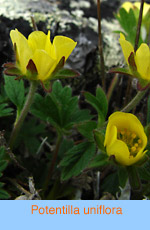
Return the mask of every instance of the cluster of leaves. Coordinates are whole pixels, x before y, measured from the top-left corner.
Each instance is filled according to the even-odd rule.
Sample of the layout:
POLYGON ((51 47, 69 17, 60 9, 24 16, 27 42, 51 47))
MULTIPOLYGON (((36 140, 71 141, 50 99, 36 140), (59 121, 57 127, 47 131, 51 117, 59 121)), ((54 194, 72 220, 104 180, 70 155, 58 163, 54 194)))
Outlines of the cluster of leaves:
MULTIPOLYGON (((104 92, 100 86, 97 87, 95 96, 89 92, 83 92, 86 102, 96 111, 96 115, 91 115, 89 109, 79 109, 79 96, 72 96, 72 89, 68 86, 63 87, 60 81, 54 81, 52 88, 52 93, 42 96, 38 93, 35 94, 34 102, 30 110, 29 119, 26 120, 22 128, 15 147, 20 153, 18 158, 32 174, 34 176, 37 188, 42 188, 44 191, 44 182, 46 179, 52 160, 52 155, 55 150, 54 146, 57 135, 62 137, 57 159, 54 172, 58 179, 56 181, 52 179, 50 182, 51 189, 47 196, 43 195, 43 198, 52 199, 60 199, 68 196, 71 200, 75 194, 76 188, 71 185, 73 180, 80 175, 93 171, 101 170, 102 171, 110 167, 110 173, 103 180, 101 188, 102 192, 106 191, 114 195, 115 195, 120 191, 120 187, 124 188, 128 178, 127 170, 123 167, 116 166, 113 161, 113 159, 109 159, 105 151, 104 145, 105 127, 105 122, 108 110, 108 104, 106 96, 104 92), (48 142, 53 146, 47 148, 48 142), (24 152, 26 152, 26 159, 24 159, 24 152), (60 190, 56 189, 60 186, 60 190), (41 176, 41 171, 43 172, 41 176)), ((11 116, 15 109, 12 104, 16 106, 16 116, 18 116, 24 104, 28 88, 25 89, 23 81, 16 81, 14 77, 10 77, 4 76, 5 84, 1 98, 2 104, 7 105, 7 110, 9 111, 6 116, 11 116)), ((143 180, 147 181, 149 177, 149 170, 147 170, 148 166, 146 165, 139 168, 139 172, 143 180)), ((2 167, 1 172, 7 166, 7 162, 1 159, 2 167)), ((3 194, 0 198, 8 198, 8 194, 2 189, 3 194)), ((145 187, 145 193, 147 196, 149 187, 145 187)), ((149 127, 149 115, 147 118, 147 127, 149 127)), ((4 150, 2 147, 1 152, 3 157, 4 150)), ((148 101, 148 105, 150 105, 149 100, 148 101)))
MULTIPOLYGON (((103 168, 109 163, 107 155, 102 151, 97 155, 97 149, 95 141, 96 139, 101 146, 103 146, 104 136, 105 129, 99 130, 97 129, 105 122, 108 106, 107 100, 105 94, 99 85, 97 88, 95 96, 88 92, 84 92, 85 99, 96 111, 98 115, 91 115, 89 110, 79 108, 79 100, 78 96, 72 96, 72 89, 68 86, 63 87, 60 81, 55 81, 52 87, 52 93, 42 96, 38 93, 35 94, 34 102, 30 110, 32 117, 28 120, 26 120, 22 128, 15 147, 16 150, 21 151, 21 155, 17 158, 22 162, 24 162, 25 166, 34 174, 35 179, 39 176, 38 169, 39 168, 44 171, 37 187, 41 188, 43 185, 42 181, 47 173, 48 168, 51 163, 51 156, 54 148, 47 150, 46 145, 47 140, 53 145, 55 145, 55 137, 59 135, 63 136, 58 155, 57 164, 59 167, 55 169, 55 173, 60 174, 60 181, 67 181, 72 178, 79 176, 85 169, 91 170, 94 168, 103 168), (22 153, 22 147, 26 153, 26 157, 30 159, 30 165, 24 158, 24 153, 22 153), (43 157, 43 152, 46 148, 45 157, 43 157), (37 161, 41 158, 41 162, 37 161), (34 164, 34 171, 32 169, 34 164)), ((26 90, 22 80, 18 81, 13 77, 4 76, 5 81, 3 97, 7 102, 7 110, 11 112, 6 115, 12 115, 15 108, 8 107, 8 105, 14 104, 16 108, 16 117, 19 115, 25 101, 27 88, 26 90)), ((49 197, 54 197, 50 191, 49 197)), ((57 194, 60 199, 64 194, 63 192, 61 196, 57 194)), ((61 183, 58 180, 57 184, 61 183)), ((53 192, 53 185, 52 190, 53 192)))
MULTIPOLYGON (((120 32, 125 34, 127 40, 133 45, 135 44, 136 33, 137 23, 138 25, 139 10, 137 9, 130 9, 128 13, 124 8, 120 8, 120 9, 117 15, 116 13, 115 16, 119 23, 122 29, 121 31, 116 31, 114 32, 120 33, 120 32)), ((148 34, 146 33, 150 30, 148 29, 147 31, 147 26, 149 29, 150 20, 149 13, 149 11, 145 17, 144 17, 143 21, 140 35, 139 40, 139 45, 144 42, 147 42, 148 38, 148 34)))

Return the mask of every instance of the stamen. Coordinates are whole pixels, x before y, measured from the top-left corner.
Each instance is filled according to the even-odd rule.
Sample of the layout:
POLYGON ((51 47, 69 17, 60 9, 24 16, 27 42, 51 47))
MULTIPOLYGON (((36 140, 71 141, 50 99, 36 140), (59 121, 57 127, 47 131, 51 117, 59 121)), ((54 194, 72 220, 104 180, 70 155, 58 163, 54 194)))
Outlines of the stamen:
POLYGON ((132 152, 135 152, 136 151, 136 147, 134 145, 131 149, 132 152))
POLYGON ((140 151, 141 147, 142 141, 138 136, 136 133, 132 132, 131 131, 126 129, 121 129, 123 130, 118 130, 117 137, 118 139, 123 141, 124 142, 125 142, 128 147, 130 153, 130 157, 135 157, 138 152, 140 151))
POLYGON ((125 134, 125 131, 121 130, 123 131, 119 132, 123 135, 125 134))
POLYGON ((138 136, 134 133, 132 133, 131 137, 134 139, 138 136))
POLYGON ((142 142, 142 140, 140 139, 138 139, 138 143, 141 144, 142 142))
POLYGON ((131 132, 129 131, 127 131, 127 136, 130 136, 131 132))

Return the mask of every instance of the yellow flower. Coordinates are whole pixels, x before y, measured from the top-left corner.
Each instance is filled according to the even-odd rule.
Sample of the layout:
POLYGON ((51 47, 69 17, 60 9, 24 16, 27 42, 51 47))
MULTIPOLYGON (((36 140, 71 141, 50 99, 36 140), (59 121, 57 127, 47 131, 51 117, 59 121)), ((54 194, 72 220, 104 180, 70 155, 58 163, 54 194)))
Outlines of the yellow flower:
MULTIPOLYGON (((132 3, 128 1, 126 2, 124 2, 121 6, 121 8, 123 8, 128 12, 131 10, 129 9, 137 10, 137 8, 139 12, 141 3, 139 2, 132 3)), ((150 4, 144 3, 143 13, 143 17, 145 17, 148 12, 149 10, 150 12, 150 4)))
MULTIPOLYGON (((150 12, 150 4, 144 3, 143 13, 143 17, 145 17, 148 12, 149 10, 150 12)), ((133 7, 138 9, 139 11, 140 9, 140 7, 141 3, 139 2, 135 2, 133 5, 133 7)))
POLYGON ((115 112, 109 117, 108 124, 106 130, 104 145, 106 148, 107 153, 109 156, 114 155, 117 162, 122 165, 127 166, 131 165, 142 159, 146 152, 144 150, 147 144, 147 138, 144 132, 144 129, 137 117, 132 114, 128 113, 120 112, 115 112))
POLYGON ((21 74, 22 75, 29 79, 34 80, 39 80, 43 82, 51 79, 52 74, 55 70, 61 60, 63 59, 63 65, 75 47, 77 43, 75 42, 71 39, 67 37, 63 36, 56 36, 53 41, 53 43, 51 43, 50 38, 50 32, 49 30, 47 36, 44 32, 40 31, 35 31, 31 33, 27 40, 16 28, 15 30, 11 30, 10 35, 12 42, 13 43, 16 55, 16 61, 15 66, 21 74))
POLYGON ((125 38, 123 34, 120 34, 120 38, 119 40, 125 59, 127 63, 130 68, 130 75, 131 75, 138 78, 139 80, 143 80, 146 82, 150 82, 150 50, 147 44, 146 43, 142 43, 135 53, 134 50, 134 49, 130 42, 128 42, 125 38))

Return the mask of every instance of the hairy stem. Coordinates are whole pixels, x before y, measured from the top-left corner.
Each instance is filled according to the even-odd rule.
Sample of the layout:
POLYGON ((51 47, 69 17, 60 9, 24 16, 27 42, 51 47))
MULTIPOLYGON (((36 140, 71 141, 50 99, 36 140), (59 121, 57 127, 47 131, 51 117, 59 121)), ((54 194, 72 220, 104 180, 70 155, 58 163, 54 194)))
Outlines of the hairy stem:
POLYGON ((35 92, 37 88, 38 83, 35 81, 30 81, 31 83, 30 82, 30 87, 28 95, 24 106, 21 112, 20 116, 17 121, 16 123, 15 121, 14 127, 11 134, 9 144, 10 148, 13 149, 14 144, 19 133, 21 127, 28 112, 33 101, 33 99, 35 92))
POLYGON ((133 99, 120 111, 125 112, 129 112, 130 111, 138 105, 138 104, 145 95, 148 90, 149 89, 147 89, 143 91, 139 91, 133 99))
POLYGON ((52 175, 56 162, 59 150, 59 148, 61 143, 62 137, 62 135, 58 133, 57 141, 56 142, 56 146, 53 154, 51 163, 47 176, 45 183, 44 188, 45 191, 43 192, 45 192, 47 188, 51 179, 52 175))
POLYGON ((114 75, 116 76, 114 76, 109 88, 107 94, 107 96, 108 104, 110 100, 114 89, 118 81, 118 74, 118 73, 114 75))
POLYGON ((100 56, 101 67, 102 79, 102 87, 105 92, 106 85, 105 78, 105 65, 104 61, 103 48, 102 36, 101 29, 101 4, 100 0, 97 0, 97 7, 98 23, 98 30, 99 38, 98 45, 100 56))

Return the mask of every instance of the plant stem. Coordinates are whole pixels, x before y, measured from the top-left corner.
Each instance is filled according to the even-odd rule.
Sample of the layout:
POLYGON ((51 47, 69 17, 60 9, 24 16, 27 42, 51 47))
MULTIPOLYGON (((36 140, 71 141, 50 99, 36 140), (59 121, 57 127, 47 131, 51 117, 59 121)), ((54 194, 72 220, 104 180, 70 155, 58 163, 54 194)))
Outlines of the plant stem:
POLYGON ((107 94, 107 96, 108 104, 110 100, 114 89, 118 81, 118 74, 118 73, 114 75, 116 76, 114 76, 109 88, 107 94))
MULTIPOLYGON (((144 3, 145 0, 141 0, 140 10, 139 15, 137 28, 135 42, 134 51, 135 53, 138 48, 138 45, 139 41, 141 28, 142 20, 143 11, 144 3)), ((126 95, 128 95, 128 97, 126 101, 128 102, 130 100, 131 92, 132 88, 131 87, 132 80, 130 77, 128 80, 128 84, 127 88, 126 95)))
POLYGON ((143 91, 139 91, 133 99, 120 111, 124 112, 128 112, 130 111, 135 107, 136 107, 141 100, 144 96, 148 90, 149 89, 147 89, 143 91))
POLYGON ((54 169, 58 154, 60 145, 61 144, 62 136, 59 132, 58 135, 56 143, 55 151, 54 151, 51 163, 47 176, 44 187, 44 192, 45 192, 49 184, 49 182, 51 178, 53 172, 53 168, 54 169))
POLYGON ((34 16, 31 16, 32 25, 34 30, 34 31, 38 31, 38 29, 35 21, 34 16))
POLYGON ((101 7, 100 9, 101 4, 100 0, 97 0, 97 7, 98 23, 98 29, 99 39, 98 44, 100 56, 100 60, 102 77, 102 87, 105 92, 106 85, 105 78, 105 66, 104 62, 103 49, 102 35, 101 30, 101 7))
POLYGON ((30 87, 28 95, 24 106, 22 110, 19 118, 15 124, 10 137, 9 144, 10 148, 13 149, 14 144, 19 133, 21 127, 28 112, 33 101, 33 99, 35 92, 37 88, 38 82, 36 81, 30 81, 30 87))
POLYGON ((136 37, 135 42, 134 51, 135 53, 138 47, 138 45, 140 34, 141 29, 142 19, 144 5, 145 0, 141 0, 140 10, 139 15, 137 29, 136 37))

